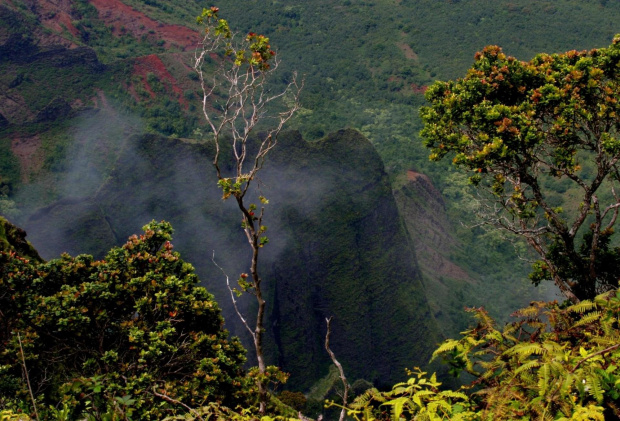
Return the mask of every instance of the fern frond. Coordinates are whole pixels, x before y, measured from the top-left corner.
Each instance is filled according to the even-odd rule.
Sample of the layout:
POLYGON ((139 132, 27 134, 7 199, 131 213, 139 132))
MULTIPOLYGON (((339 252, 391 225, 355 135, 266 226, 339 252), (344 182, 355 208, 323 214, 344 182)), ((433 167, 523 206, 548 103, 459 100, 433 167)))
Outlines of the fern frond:
POLYGON ((521 358, 526 358, 533 354, 538 355, 544 355, 549 351, 537 343, 519 343, 511 348, 505 352, 506 355, 513 356, 517 356, 521 358))
POLYGON ((449 339, 443 342, 434 352, 433 352, 431 361, 440 355, 454 350, 458 347, 459 343, 459 341, 453 339, 449 339))
POLYGON ((392 406, 392 419, 396 421, 400 420, 400 415, 402 414, 404 405, 409 401, 409 397, 403 397, 395 399, 383 403, 382 405, 387 406, 392 406))
POLYGON ((572 328, 577 327, 592 323, 597 320, 601 318, 602 312, 600 311, 595 311, 593 312, 588 314, 584 316, 573 325, 572 328))
POLYGON ((446 398, 455 398, 464 400, 468 400, 468 396, 462 392, 458 392, 450 390, 446 390, 439 393, 438 396, 440 396, 446 398))
POLYGON ((420 407, 424 406, 421 399, 422 397, 427 396, 435 395, 436 393, 431 390, 422 390, 415 393, 412 398, 415 403, 420 407))
POLYGON ((571 373, 567 373, 564 377, 559 389, 560 393, 560 394, 565 396, 568 395, 572 388, 572 386, 576 379, 575 375, 571 373))
POLYGON ((597 345, 599 345, 605 347, 611 346, 616 344, 620 342, 620 338, 617 336, 613 336, 609 337, 596 337, 591 339, 591 342, 597 345))
POLYGON ((517 317, 534 317, 539 315, 540 309, 539 307, 534 305, 530 305, 530 306, 523 308, 517 310, 512 313, 512 316, 517 317))
POLYGON ((551 370, 548 364, 543 364, 539 370, 537 374, 539 379, 538 383, 539 391, 539 396, 544 396, 549 386, 550 378, 550 374, 551 370))
POLYGON ((427 407, 428 409, 429 415, 431 419, 442 419, 442 417, 438 417, 437 412, 440 406, 444 413, 448 413, 452 412, 453 407, 450 403, 444 400, 440 399, 439 400, 435 400, 429 403, 427 407))
POLYGON ((577 303, 570 306, 566 309, 567 311, 582 314, 588 311, 590 311, 597 308, 598 306, 597 304, 589 300, 584 300, 578 303, 577 303))
POLYGON ((530 360, 517 368, 514 373, 517 375, 522 372, 524 371, 528 371, 540 366, 540 362, 537 360, 530 360))
POLYGON ((596 375, 592 374, 586 378, 586 386, 589 394, 600 404, 603 400, 603 395, 604 393, 603 388, 600 383, 600 378, 596 375))
POLYGON ((353 409, 361 409, 367 406, 371 400, 375 399, 380 402, 384 402, 386 400, 379 391, 375 388, 371 388, 366 391, 362 394, 355 398, 355 400, 351 403, 350 407, 353 409))

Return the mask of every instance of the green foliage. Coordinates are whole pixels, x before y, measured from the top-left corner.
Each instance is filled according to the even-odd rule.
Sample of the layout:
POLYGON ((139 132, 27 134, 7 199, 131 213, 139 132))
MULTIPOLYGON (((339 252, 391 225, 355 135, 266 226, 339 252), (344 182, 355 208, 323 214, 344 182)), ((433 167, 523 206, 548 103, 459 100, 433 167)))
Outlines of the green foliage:
POLYGON ((597 190, 608 180, 618 180, 620 175, 616 165, 620 155, 616 138, 620 124, 618 95, 620 84, 620 36, 609 48, 550 55, 542 54, 525 63, 506 56, 498 46, 489 46, 476 55, 476 61, 465 78, 447 82, 435 82, 425 94, 431 106, 421 108, 420 114, 425 125, 421 133, 432 152, 429 159, 437 161, 450 156, 454 165, 469 171, 471 184, 482 188, 495 206, 481 211, 483 221, 523 236, 541 256, 542 262, 533 280, 550 279, 572 300, 592 298, 598 293, 614 288, 618 275, 615 264, 601 266, 601 260, 617 260, 617 251, 609 249, 609 240, 617 216, 618 200, 615 196, 606 204, 599 203, 603 197, 597 190), (553 203, 553 183, 546 180, 563 180, 574 183, 579 192, 581 202, 578 208, 567 211, 553 203), (587 219, 591 223, 580 250, 575 238, 587 219), (581 162, 596 163, 594 176, 582 168, 581 162))
POLYGON ((32 418, 24 414, 16 413, 14 411, 10 410, 1 410, 0 413, 0 421, 28 421, 32 418))
POLYGON ((112 249, 102 261, 96 261, 89 255, 65 256, 39 265, 10 252, 1 253, 0 301, 3 317, 0 354, 0 401, 4 407, 27 402, 27 388, 22 380, 19 335, 25 355, 25 362, 40 411, 50 405, 56 408, 66 405, 74 418, 85 412, 96 417, 111 414, 136 419, 160 419, 167 415, 186 412, 187 406, 199 406, 211 401, 233 406, 246 400, 245 381, 241 366, 245 360, 244 351, 237 339, 229 339, 217 304, 204 288, 200 287, 192 266, 182 260, 172 249, 170 224, 153 222, 144 227, 145 235, 131 237, 123 247, 112 249))
POLYGON ((620 389, 619 353, 620 330, 618 326, 618 317, 620 310, 620 292, 615 290, 596 297, 593 301, 587 301, 562 309, 555 303, 536 302, 514 313, 521 320, 508 324, 501 331, 482 309, 471 309, 479 323, 476 327, 465 332, 460 340, 448 340, 435 352, 435 356, 443 356, 457 369, 466 371, 477 378, 473 384, 480 388, 472 396, 485 406, 480 408, 481 419, 515 419, 519 417, 530 417, 534 419, 577 419, 588 411, 594 419, 601 419, 603 412, 610 417, 619 415, 617 405, 620 389))
MULTIPOLYGON (((375 420, 392 420, 397 421, 403 419, 430 420, 464 420, 473 419, 474 413, 469 410, 471 404, 467 395, 461 392, 448 391, 442 391, 437 388, 442 384, 437 381, 435 373, 429 379, 418 367, 408 373, 411 377, 405 382, 394 385, 391 391, 380 392, 376 389, 370 389, 356 399, 349 407, 348 415, 359 421, 364 420, 370 421, 375 420)), ((334 402, 329 402, 328 406, 335 406, 334 402)))
POLYGON ((463 333, 461 339, 449 339, 437 348, 433 357, 442 357, 453 366, 456 372, 465 371, 476 378, 471 384, 456 391, 442 390, 434 375, 429 378, 419 369, 415 370, 407 382, 396 384, 390 391, 384 392, 372 389, 356 399, 348 408, 349 415, 359 420, 460 420, 502 420, 506 419, 575 420, 593 420, 616 419, 620 416, 618 401, 620 397, 620 290, 614 290, 598 296, 593 300, 562 308, 555 302, 535 302, 513 314, 520 320, 507 324, 501 330, 482 308, 470 309, 478 321, 477 326, 463 333))
MULTIPOLYGON (((20 183, 20 173, 21 171, 18 160, 11 150, 10 139, 6 138, 0 140, 0 194, 5 196, 12 191, 14 187, 20 183)), ((7 214, 3 213, 1 214, 5 215, 7 214)))
MULTIPOLYGON (((221 0, 217 3, 241 28, 241 34, 253 30, 268 37, 272 45, 277 44, 283 73, 271 83, 280 85, 290 78, 290 69, 304 69, 307 87, 302 100, 304 109, 291 122, 291 127, 301 129, 307 139, 316 139, 343 127, 357 127, 374 143, 386 165, 386 170, 393 179, 412 167, 430 176, 437 188, 449 185, 447 167, 429 165, 416 136, 421 123, 411 110, 424 102, 421 93, 434 78, 453 78, 465 72, 476 49, 489 43, 498 43, 521 59, 528 59, 539 51, 560 51, 572 48, 590 48, 608 41, 614 33, 620 10, 620 3, 610 2, 568 0, 559 4, 535 0, 489 2, 481 0, 463 2, 424 0, 394 2, 390 0, 348 1, 337 5, 325 0, 305 1, 293 0, 281 7, 266 7, 262 2, 221 0), (335 8, 335 13, 324 13, 335 8)), ((194 105, 176 107, 167 105, 159 94, 154 100, 143 87, 146 98, 139 97, 140 86, 133 84, 140 100, 137 104, 127 88, 135 62, 133 58, 157 53, 180 85, 188 79, 186 67, 175 73, 165 59, 186 62, 190 59, 176 53, 165 55, 166 49, 158 44, 157 29, 140 35, 109 30, 91 3, 80 0, 72 3, 71 18, 81 33, 71 41, 95 49, 100 60, 107 65, 107 70, 94 76, 87 70, 61 68, 33 80, 29 66, 1 70, 0 79, 7 84, 22 79, 21 86, 6 91, 18 96, 27 88, 24 98, 28 104, 46 104, 60 92, 73 107, 75 93, 86 107, 96 105, 89 101, 95 94, 91 87, 100 89, 114 106, 122 106, 142 116, 149 131, 184 137, 191 133, 196 124, 194 105)), ((454 227, 463 246, 458 263, 499 285, 502 272, 518 278, 507 264, 514 255, 504 259, 510 248, 505 246, 500 256, 483 238, 484 234, 473 233, 456 223, 454 227), (469 250, 475 248, 480 259, 469 259, 469 250)), ((160 23, 187 25, 195 19, 196 3, 179 0, 124 0, 125 4, 160 23)), ((47 22, 48 16, 40 16, 18 2, 15 13, 0 13, 3 27, 14 33, 28 34, 29 39, 36 41, 42 22, 47 22)), ((39 206, 56 197, 54 181, 28 193, 39 206)), ((450 200, 445 203, 453 215, 450 220, 461 221, 461 202, 450 200)), ((66 155, 64 163, 53 159, 53 171, 68 167, 72 157, 66 155)), ((456 315, 462 306, 447 303, 456 315)), ((505 312, 512 304, 507 301, 499 305, 505 312)), ((56 150, 53 144, 46 150, 46 169, 48 152, 56 150)), ((43 173, 45 181, 58 175, 43 173)), ((513 280, 503 280, 512 286, 513 280)))
POLYGON ((209 9, 204 8, 201 15, 197 17, 197 23, 205 26, 204 31, 206 34, 216 40, 220 38, 228 40, 224 45, 225 49, 225 55, 232 57, 235 66, 239 67, 246 65, 257 70, 262 72, 267 71, 270 67, 269 61, 277 54, 271 48, 269 44, 269 38, 252 32, 248 33, 242 44, 235 44, 232 42, 233 34, 230 29, 228 22, 224 19, 219 19, 218 14, 219 10, 216 6, 209 9))
POLYGON ((303 411, 304 408, 307 402, 307 399, 303 393, 299 392, 286 391, 286 390, 277 395, 278 399, 283 403, 299 411, 303 411))
POLYGON ((213 402, 199 408, 195 409, 185 415, 180 415, 167 417, 163 420, 189 420, 193 421, 200 420, 220 420, 243 421, 301 421, 294 416, 298 414, 289 407, 285 407, 275 399, 271 398, 270 409, 281 413, 283 409, 288 414, 282 415, 275 415, 274 412, 270 411, 270 415, 265 415, 261 416, 251 409, 245 408, 238 408, 234 410, 230 408, 220 405, 219 403, 213 402))

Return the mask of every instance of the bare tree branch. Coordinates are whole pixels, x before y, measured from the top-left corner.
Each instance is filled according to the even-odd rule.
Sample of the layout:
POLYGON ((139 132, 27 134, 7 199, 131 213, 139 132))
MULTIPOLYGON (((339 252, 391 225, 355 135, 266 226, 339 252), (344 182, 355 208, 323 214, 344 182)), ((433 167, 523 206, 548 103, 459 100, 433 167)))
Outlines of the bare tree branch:
MULTIPOLYGON (((237 314, 253 339, 259 373, 257 384, 259 392, 259 413, 265 415, 267 401, 266 366, 263 349, 264 320, 266 307, 258 265, 260 249, 268 242, 262 224, 265 209, 262 205, 258 213, 256 204, 246 202, 246 195, 262 167, 269 152, 277 145, 280 132, 300 107, 299 97, 304 81, 298 81, 296 73, 280 92, 270 93, 267 85, 268 79, 279 67, 279 60, 264 36, 250 33, 243 40, 231 32, 226 21, 217 17, 218 8, 213 7, 204 11, 198 21, 205 24, 205 36, 195 54, 194 68, 198 74, 202 91, 202 112, 210 130, 215 148, 213 162, 224 200, 233 196, 243 217, 242 227, 252 253, 247 284, 241 289, 254 295, 257 303, 256 319, 252 325, 239 311, 236 299, 228 277, 220 267, 226 278, 227 285, 237 314), (225 147, 230 149, 232 159, 230 172, 222 161, 222 152, 225 147), (284 103, 278 112, 270 112, 270 108, 276 101, 284 103), (259 127, 267 133, 260 138, 254 133, 259 127), (218 55, 223 50, 224 56, 218 55)), ((259 196, 263 205, 267 203, 266 198, 259 196)))
POLYGON ((339 419, 341 421, 345 419, 346 412, 346 408, 348 400, 349 385, 345 376, 343 368, 333 352, 330 348, 329 343, 331 331, 331 325, 332 317, 328 317, 330 318, 326 318, 327 330, 325 340, 325 348, 329 355, 333 363, 337 368, 339 372, 341 381, 342 381, 344 390, 342 395, 343 401, 342 408, 339 419))

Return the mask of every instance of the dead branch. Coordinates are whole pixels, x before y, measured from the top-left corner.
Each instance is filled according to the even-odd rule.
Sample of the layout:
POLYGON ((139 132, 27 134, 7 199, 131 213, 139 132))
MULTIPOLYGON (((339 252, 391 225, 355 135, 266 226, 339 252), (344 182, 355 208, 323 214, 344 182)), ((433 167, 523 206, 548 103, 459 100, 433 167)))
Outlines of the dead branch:
POLYGON ((340 414, 339 420, 342 421, 345 419, 346 411, 346 407, 348 402, 348 398, 349 386, 342 366, 336 358, 334 352, 330 349, 329 342, 331 331, 331 325, 332 317, 328 317, 330 318, 326 318, 327 327, 327 331, 325 339, 325 348, 334 364, 338 369, 343 386, 344 390, 343 395, 343 407, 340 414))

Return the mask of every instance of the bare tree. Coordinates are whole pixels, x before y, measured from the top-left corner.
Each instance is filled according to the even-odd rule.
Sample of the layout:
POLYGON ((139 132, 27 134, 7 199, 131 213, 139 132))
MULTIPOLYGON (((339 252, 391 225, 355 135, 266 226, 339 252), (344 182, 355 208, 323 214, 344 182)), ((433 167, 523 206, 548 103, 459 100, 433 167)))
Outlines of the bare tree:
POLYGON ((329 355, 333 363, 337 368, 339 372, 340 378, 343 384, 343 393, 342 397, 343 401, 342 407, 339 419, 339 421, 344 421, 346 413, 346 408, 348 403, 348 399, 349 385, 347 380, 345 376, 344 370, 340 362, 336 358, 335 354, 331 349, 329 344, 331 332, 331 325, 332 317, 328 317, 330 318, 326 318, 327 330, 325 340, 325 348, 329 355))
POLYGON ((249 274, 242 273, 238 279, 240 289, 233 289, 227 281, 236 311, 252 338, 257 359, 259 375, 257 379, 261 414, 265 413, 268 394, 265 374, 267 369, 263 349, 264 319, 266 306, 259 269, 259 251, 268 241, 263 223, 265 207, 269 200, 259 195, 260 204, 249 203, 248 193, 264 163, 269 152, 276 146, 281 130, 299 108, 299 95, 303 86, 295 74, 283 89, 275 93, 268 88, 268 78, 276 71, 280 62, 267 37, 251 32, 241 39, 230 30, 227 21, 218 17, 218 8, 204 9, 197 22, 204 26, 205 35, 195 54, 194 67, 199 77, 202 93, 202 110, 215 146, 214 164, 218 179, 218 186, 223 190, 223 199, 234 198, 242 215, 242 227, 252 252, 249 274), (237 306, 235 296, 248 292, 256 298, 257 310, 254 323, 242 315, 237 306), (223 162, 229 151, 233 162, 223 162))

